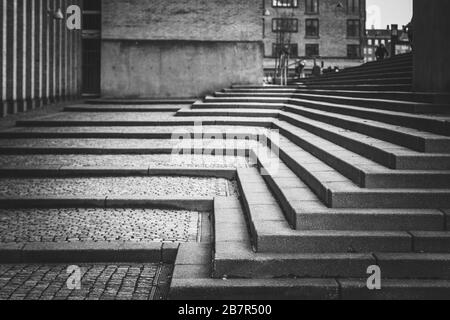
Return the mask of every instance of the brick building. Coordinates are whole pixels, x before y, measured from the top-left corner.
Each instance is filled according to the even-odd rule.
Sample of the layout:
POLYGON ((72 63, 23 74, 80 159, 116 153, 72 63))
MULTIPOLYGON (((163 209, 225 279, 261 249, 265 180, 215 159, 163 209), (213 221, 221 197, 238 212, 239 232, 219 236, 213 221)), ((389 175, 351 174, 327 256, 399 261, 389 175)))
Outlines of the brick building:
POLYGON ((362 49, 364 38, 366 15, 366 0, 265 0, 263 33, 266 71, 272 69, 277 51, 277 34, 281 31, 289 32, 291 40, 291 57, 307 59, 309 66, 313 57, 325 62, 325 66, 333 66, 346 67, 360 64, 362 60, 362 49))
POLYGON ((291 34, 294 57, 318 57, 329 66, 347 66, 361 63, 361 44, 364 36, 365 16, 365 1, 351 0, 230 0, 226 1, 218 0, 200 1, 194 0, 53 0, 4 0, 1 6, 0 23, 2 27, 1 38, 1 115, 23 111, 47 103, 87 95, 101 95, 107 97, 171 98, 180 97, 199 97, 232 84, 262 83, 264 67, 272 65, 277 33, 286 26, 284 20, 288 14, 293 27, 291 34), (81 28, 70 29, 65 25, 73 13, 70 8, 75 5, 80 8, 83 16, 81 28))

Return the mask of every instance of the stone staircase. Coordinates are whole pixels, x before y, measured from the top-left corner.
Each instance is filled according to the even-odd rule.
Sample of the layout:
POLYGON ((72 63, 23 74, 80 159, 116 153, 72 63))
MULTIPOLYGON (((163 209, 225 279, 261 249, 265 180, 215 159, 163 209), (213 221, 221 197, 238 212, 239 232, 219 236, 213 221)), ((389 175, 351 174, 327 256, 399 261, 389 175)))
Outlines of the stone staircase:
POLYGON ((11 180, 11 190, 33 178, 46 188, 54 188, 56 183, 48 178, 59 179, 59 192, 41 194, 30 187, 27 194, 14 192, 0 196, 0 208, 62 208, 137 209, 164 208, 202 212, 202 234, 198 242, 179 243, 71 244, 0 244, 0 261, 11 263, 145 262, 175 264, 170 296, 175 299, 449 299, 450 288, 450 94, 412 93, 405 83, 398 86, 379 82, 383 75, 395 79, 407 78, 411 56, 404 56, 287 86, 235 86, 190 105, 152 105, 151 101, 118 100, 98 101, 66 107, 63 112, 17 122, 16 127, 0 131, 0 154, 16 160, 0 167, 0 177, 11 180), (183 160, 179 166, 167 167, 167 162, 178 148, 193 154, 248 156, 256 165, 225 167, 191 167, 183 160), (236 180, 240 198, 227 191, 228 196, 216 196, 208 179, 214 177, 230 182, 236 180), (367 289, 368 271, 373 265, 381 268, 382 290, 367 289), (365 71, 377 82, 361 83, 365 71), (203 182, 189 183, 189 177, 208 177, 203 182), (176 131, 188 140, 181 146, 176 131), (198 123, 205 130, 198 133, 198 123))
POLYGON ((240 203, 216 197, 213 224, 215 239, 213 246, 180 247, 171 292, 172 298, 299 299, 446 299, 450 296, 450 223, 450 99, 450 94, 411 93, 412 56, 405 55, 381 62, 371 63, 339 73, 294 83, 286 87, 272 86, 235 86, 195 103, 191 108, 178 111, 177 117, 204 117, 239 122, 252 120, 266 124, 270 120, 270 133, 260 141, 267 141, 269 151, 257 154, 258 168, 238 169, 237 177, 241 195, 240 203), (369 290, 366 285, 369 266, 379 266, 382 274, 382 290, 369 290), (192 259, 199 255, 204 259, 192 259))

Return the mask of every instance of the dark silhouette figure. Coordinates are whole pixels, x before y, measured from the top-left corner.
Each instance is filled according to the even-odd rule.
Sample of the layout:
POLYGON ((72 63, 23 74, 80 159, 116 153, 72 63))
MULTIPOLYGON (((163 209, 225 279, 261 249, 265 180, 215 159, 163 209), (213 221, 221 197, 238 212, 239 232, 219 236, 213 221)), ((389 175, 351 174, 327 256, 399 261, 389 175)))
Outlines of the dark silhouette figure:
POLYGON ((375 54, 376 58, 378 61, 383 60, 387 57, 389 56, 389 54, 384 44, 379 44, 381 45, 377 47, 375 54))

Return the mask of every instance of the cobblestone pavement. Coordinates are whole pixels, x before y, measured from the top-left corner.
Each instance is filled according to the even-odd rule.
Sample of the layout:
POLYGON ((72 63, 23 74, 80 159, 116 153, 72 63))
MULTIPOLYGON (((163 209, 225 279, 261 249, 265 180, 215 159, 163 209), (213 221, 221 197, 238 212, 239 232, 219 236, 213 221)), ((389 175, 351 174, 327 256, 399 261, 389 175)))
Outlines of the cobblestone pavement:
POLYGON ((67 265, 0 265, 0 300, 159 300, 167 298, 170 282, 170 277, 173 267, 169 265, 151 264, 116 264, 112 265, 98 264, 81 264, 81 290, 70 290, 68 286, 69 275, 67 265))
POLYGON ((113 196, 143 196, 150 197, 154 196, 161 197, 171 196, 192 197, 208 197, 233 195, 237 193, 234 186, 227 179, 213 178, 169 177, 110 177, 106 178, 76 178, 54 179, 43 178, 41 179, 0 179, 0 195, 4 196, 19 197, 44 196, 56 196, 63 197, 86 196, 100 197, 113 196))
POLYGON ((8 129, 3 131, 12 132, 44 132, 67 133, 94 132, 111 132, 115 133, 119 132, 134 133, 164 133, 191 132, 199 134, 201 133, 205 134, 210 133, 221 133, 226 134, 256 132, 261 134, 269 131, 268 129, 262 128, 252 128, 241 126, 195 126, 153 126, 111 127, 88 127, 78 126, 76 127, 17 127, 8 129))
POLYGON ((0 243, 18 243, 51 242, 55 243, 74 242, 191 242, 197 241, 201 213, 185 211, 146 209, 30 209, 26 210, 0 210, 0 243))
POLYGON ((0 168, 27 167, 34 168, 40 166, 61 166, 84 167, 118 167, 116 166, 145 168, 172 167, 195 168, 242 168, 249 167, 249 163, 245 157, 224 156, 198 155, 167 155, 159 154, 157 155, 19 155, 15 156, 3 155, 0 156, 0 168))
POLYGON ((62 121, 156 121, 169 119, 174 118, 175 112, 132 112, 128 113, 108 112, 62 112, 55 114, 39 118, 37 119, 41 120, 62 121))
POLYGON ((0 147, 31 148, 94 148, 98 149, 113 148, 132 148, 136 149, 167 148, 173 149, 175 153, 184 148, 214 148, 219 149, 228 148, 232 149, 237 148, 249 148, 255 144, 255 141, 235 140, 198 139, 176 139, 178 138, 170 139, 78 139, 0 139, 0 147))

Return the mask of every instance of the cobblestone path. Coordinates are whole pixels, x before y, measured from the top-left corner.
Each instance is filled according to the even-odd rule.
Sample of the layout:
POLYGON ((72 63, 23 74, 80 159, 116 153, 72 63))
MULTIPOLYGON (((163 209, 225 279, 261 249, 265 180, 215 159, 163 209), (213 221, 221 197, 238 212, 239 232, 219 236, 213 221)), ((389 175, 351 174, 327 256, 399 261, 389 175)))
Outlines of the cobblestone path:
POLYGON ((197 241, 200 217, 201 213, 195 212, 183 211, 148 209, 29 209, 25 210, 0 210, 0 243, 16 243, 53 242, 57 243, 70 242, 193 242, 197 241))
POLYGON ((62 197, 87 196, 103 197, 110 196, 135 196, 158 197, 172 196, 191 197, 203 197, 226 196, 230 194, 236 194, 235 186, 226 179, 212 178, 168 177, 109 177, 107 178, 87 178, 43 179, 0 179, 0 192, 1 196, 20 197, 45 196, 58 196, 62 197))
POLYGON ((33 168, 41 166, 53 166, 90 167, 113 167, 119 165, 127 167, 137 167, 144 168, 149 167, 153 168, 164 167, 203 168, 237 168, 250 166, 247 159, 243 157, 202 155, 163 155, 160 154, 156 155, 16 155, 0 155, 0 168, 27 167, 33 168))
POLYGON ((70 275, 67 271, 69 266, 65 265, 37 265, 0 265, 0 300, 161 300, 167 297, 172 266, 160 264, 117 264, 113 265, 103 264, 82 264, 78 266, 81 270, 81 289, 70 289, 67 284, 70 275))
MULTIPOLYGON (((179 147, 194 148, 223 149, 247 148, 255 141, 237 141, 233 135, 245 133, 250 129, 242 126, 144 126, 116 126, 116 121, 178 121, 175 112, 62 112, 54 114, 41 115, 33 120, 55 121, 56 126, 42 127, 17 127, 0 130, 0 147, 10 151, 0 154, 0 169, 23 168, 45 168, 52 171, 63 167, 116 168, 243 168, 253 166, 245 157, 216 154, 132 154, 108 154, 106 149, 173 149, 179 147), (79 121, 78 125, 58 126, 58 121, 79 121), (102 127, 90 126, 92 121, 107 121, 102 127), (147 139, 143 134, 156 134, 157 139, 147 139), (196 146, 190 137, 192 133, 197 133, 196 146), (202 140, 202 134, 216 133, 202 140), (39 148, 45 152, 33 152, 30 148, 39 148), (73 155, 60 149, 74 149, 73 155), (136 134, 132 139, 122 134, 136 134), (170 132, 174 139, 165 139, 170 132), (86 148, 94 152, 86 152, 86 148), (13 134, 13 138, 6 135, 13 134)), ((209 213, 181 210, 157 209, 78 209, 74 208, 36 209, 0 209, 0 245, 51 245, 62 248, 100 243, 110 243, 112 249, 117 243, 137 243, 145 245, 155 243, 184 243, 210 240, 210 228, 209 213)), ((0 264, 0 300, 68 300, 112 300, 143 300, 166 299, 174 266, 151 260, 146 263, 90 263, 78 264, 82 271, 81 290, 68 289, 68 264, 43 264, 33 260, 30 264, 0 264)), ((181 197, 191 199, 202 197, 212 198, 217 196, 236 197, 238 193, 237 183, 223 178, 175 176, 168 175, 143 177, 135 176, 81 177, 0 177, 0 198, 54 197, 59 198, 93 197, 162 198, 181 197)), ((267 129, 259 129, 254 133, 265 133, 267 129)))

